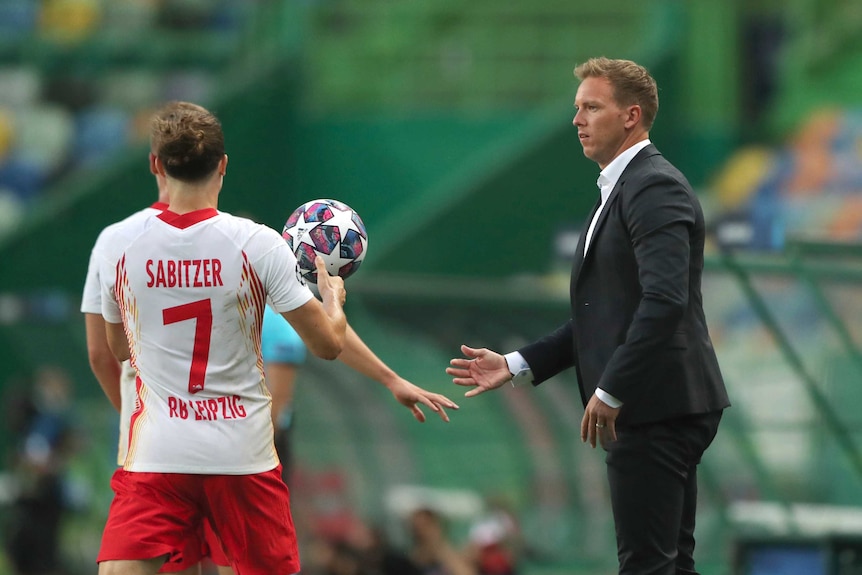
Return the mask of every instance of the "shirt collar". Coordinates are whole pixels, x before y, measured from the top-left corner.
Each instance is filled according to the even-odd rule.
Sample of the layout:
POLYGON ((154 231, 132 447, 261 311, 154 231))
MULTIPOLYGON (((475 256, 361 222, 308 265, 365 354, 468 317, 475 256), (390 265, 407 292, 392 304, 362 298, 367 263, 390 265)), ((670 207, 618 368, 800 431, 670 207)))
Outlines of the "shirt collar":
POLYGON ((633 145, 624 151, 618 156, 601 171, 597 181, 597 185, 601 191, 601 199, 603 205, 607 200, 624 170, 637 153, 651 143, 648 138, 633 145))

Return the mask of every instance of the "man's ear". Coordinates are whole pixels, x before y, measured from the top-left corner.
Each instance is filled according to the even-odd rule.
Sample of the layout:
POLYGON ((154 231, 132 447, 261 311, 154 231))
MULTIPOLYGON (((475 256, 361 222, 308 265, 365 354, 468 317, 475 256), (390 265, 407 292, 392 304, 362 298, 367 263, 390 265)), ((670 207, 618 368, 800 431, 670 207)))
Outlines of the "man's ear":
POLYGON ((166 172, 163 163, 157 155, 150 153, 150 168, 153 175, 166 177, 166 172))
POLYGON ((642 117, 642 110, 640 106, 635 104, 628 107, 627 110, 627 116, 625 124, 625 128, 631 128, 637 125, 640 121, 642 117))
POLYGON ((218 170, 220 176, 225 176, 226 172, 226 168, 228 163, 228 157, 225 153, 222 159, 219 163, 218 170))

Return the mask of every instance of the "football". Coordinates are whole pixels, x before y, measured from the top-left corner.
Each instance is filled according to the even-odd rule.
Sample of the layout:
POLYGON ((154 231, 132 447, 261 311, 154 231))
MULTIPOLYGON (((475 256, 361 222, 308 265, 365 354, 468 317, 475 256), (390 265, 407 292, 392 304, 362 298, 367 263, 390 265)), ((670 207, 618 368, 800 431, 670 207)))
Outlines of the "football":
POLYGON ((343 202, 331 199, 317 199, 306 202, 294 210, 285 223, 282 235, 296 256, 302 277, 307 281, 316 284, 317 276, 314 260, 317 255, 323 256, 329 274, 347 278, 358 270, 367 253, 368 238, 365 226, 357 212, 343 202))

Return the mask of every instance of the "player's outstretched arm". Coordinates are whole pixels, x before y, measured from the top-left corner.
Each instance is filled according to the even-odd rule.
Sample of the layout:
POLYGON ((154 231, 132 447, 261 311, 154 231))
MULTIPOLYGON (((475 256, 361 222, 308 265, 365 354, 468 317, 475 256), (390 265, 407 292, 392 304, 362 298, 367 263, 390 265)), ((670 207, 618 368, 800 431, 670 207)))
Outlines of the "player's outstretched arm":
POLYGON ((385 386, 393 395, 398 402, 410 409, 416 419, 420 422, 424 422, 426 418, 420 407, 421 403, 438 414, 442 420, 448 422, 449 418, 446 409, 458 409, 457 405, 446 397, 440 394, 430 392, 406 380, 397 374, 378 357, 372 351, 348 324, 344 348, 338 359, 348 366, 385 386))
POLYGON ((450 367, 446 368, 446 373, 453 376, 453 384, 474 388, 465 393, 465 397, 472 397, 489 390, 496 389, 512 379, 505 356, 485 348, 472 348, 462 344, 461 351, 467 358, 455 358, 450 361, 450 367))

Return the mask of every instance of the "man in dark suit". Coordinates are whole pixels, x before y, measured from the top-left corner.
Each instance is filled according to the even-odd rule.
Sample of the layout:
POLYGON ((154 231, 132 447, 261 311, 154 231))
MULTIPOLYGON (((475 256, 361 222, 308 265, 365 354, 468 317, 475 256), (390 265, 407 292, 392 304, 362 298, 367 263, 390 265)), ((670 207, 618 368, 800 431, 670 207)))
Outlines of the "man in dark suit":
POLYGON ((693 556, 697 490, 696 467, 716 433, 723 410, 730 404, 704 318, 701 288, 705 231, 702 209, 686 178, 657 151, 648 136, 658 108, 657 85, 646 69, 631 61, 593 58, 574 69, 581 82, 576 95, 574 121, 585 155, 600 166, 600 197, 579 240, 570 283, 571 317, 555 331, 505 356, 492 351, 461 346, 465 357, 453 359, 447 371, 455 384, 472 387, 466 397, 499 387, 508 381, 538 384, 571 367, 575 367, 585 410, 581 424, 581 441, 603 445, 615 523, 620 575, 696 574, 693 556))

